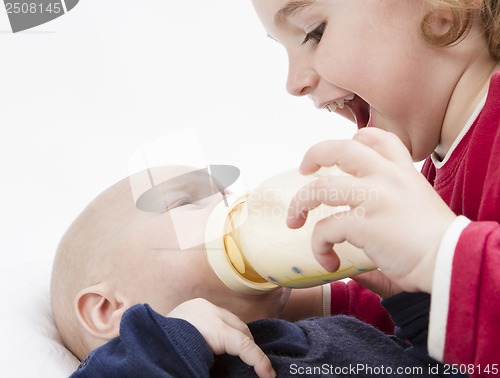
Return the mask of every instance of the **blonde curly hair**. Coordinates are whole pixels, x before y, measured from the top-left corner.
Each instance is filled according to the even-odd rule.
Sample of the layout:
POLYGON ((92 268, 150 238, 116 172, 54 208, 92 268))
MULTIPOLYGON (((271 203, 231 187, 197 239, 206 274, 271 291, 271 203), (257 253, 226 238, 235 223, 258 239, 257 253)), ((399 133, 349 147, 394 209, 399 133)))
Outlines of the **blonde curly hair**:
POLYGON ((475 18, 479 19, 482 25, 488 44, 490 55, 496 60, 500 60, 500 0, 426 0, 427 4, 433 9, 447 9, 451 10, 454 20, 453 26, 448 32, 443 35, 434 35, 429 26, 429 22, 432 16, 432 11, 424 19, 421 25, 421 30, 426 41, 436 46, 448 46, 458 42, 465 37, 471 26, 472 22, 475 18))

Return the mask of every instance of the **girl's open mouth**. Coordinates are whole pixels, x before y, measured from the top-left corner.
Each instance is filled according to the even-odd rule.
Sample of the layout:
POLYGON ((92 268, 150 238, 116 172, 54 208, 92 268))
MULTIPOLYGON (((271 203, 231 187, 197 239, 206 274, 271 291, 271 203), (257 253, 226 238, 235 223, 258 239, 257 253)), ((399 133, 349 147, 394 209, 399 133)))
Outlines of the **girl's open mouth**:
POLYGON ((347 97, 336 101, 329 104, 324 107, 331 112, 335 112, 352 121, 357 124, 358 128, 362 128, 367 126, 370 118, 370 106, 368 103, 358 96, 353 94, 353 95, 347 97))
POLYGON ((370 117, 370 110, 371 108, 369 104, 358 96, 356 96, 355 99, 347 104, 353 116, 358 127, 358 129, 366 127, 368 125, 370 117))

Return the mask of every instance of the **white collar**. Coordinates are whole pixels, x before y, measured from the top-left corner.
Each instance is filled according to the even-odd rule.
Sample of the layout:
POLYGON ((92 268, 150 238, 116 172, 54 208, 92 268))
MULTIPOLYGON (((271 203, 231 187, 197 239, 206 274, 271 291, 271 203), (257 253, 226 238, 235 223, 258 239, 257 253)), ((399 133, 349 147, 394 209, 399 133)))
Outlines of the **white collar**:
POLYGON ((433 152, 431 156, 432 161, 435 167, 438 169, 444 166, 458 145, 474 123, 477 119, 480 113, 483 108, 486 101, 487 94, 478 104, 474 110, 470 117, 456 138, 447 152, 445 156, 442 160, 436 152, 433 152))

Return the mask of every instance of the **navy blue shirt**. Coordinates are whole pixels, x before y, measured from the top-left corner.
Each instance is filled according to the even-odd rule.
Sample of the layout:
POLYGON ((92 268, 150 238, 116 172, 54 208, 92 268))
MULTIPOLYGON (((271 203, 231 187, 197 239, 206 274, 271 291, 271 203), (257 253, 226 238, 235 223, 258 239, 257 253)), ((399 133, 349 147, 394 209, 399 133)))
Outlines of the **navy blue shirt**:
MULTIPOLYGON (((306 376, 311 377, 378 377, 382 376, 401 377, 434 377, 435 367, 440 365, 427 356, 425 345, 426 341, 426 298, 402 293, 398 299, 383 303, 389 311, 393 310, 401 316, 395 317, 397 337, 385 334, 373 327, 348 316, 334 316, 308 319, 294 323, 276 319, 261 320, 248 324, 254 339, 270 359, 278 377, 306 376), (415 338, 415 346, 407 342, 415 338)), ((199 378, 204 377, 256 377, 254 370, 237 357, 228 355, 214 356, 201 334, 189 323, 180 319, 163 317, 147 305, 135 305, 124 313, 120 327, 120 336, 93 351, 71 377, 126 377, 181 377, 199 378)))

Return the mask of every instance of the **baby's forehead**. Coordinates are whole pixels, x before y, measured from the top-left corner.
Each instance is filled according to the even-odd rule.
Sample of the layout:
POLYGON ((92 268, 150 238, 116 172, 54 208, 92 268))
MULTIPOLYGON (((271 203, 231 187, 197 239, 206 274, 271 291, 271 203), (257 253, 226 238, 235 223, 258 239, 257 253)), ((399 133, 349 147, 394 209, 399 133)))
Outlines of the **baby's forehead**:
POLYGON ((205 198, 217 193, 221 190, 216 180, 213 179, 208 167, 200 168, 185 166, 163 166, 161 167, 154 167, 130 176, 130 186, 134 202, 138 209, 149 212, 156 212, 169 207, 169 201, 176 201, 179 192, 189 196, 194 201, 205 198))
POLYGON ((128 184, 133 195, 137 199, 141 195, 152 187, 168 181, 174 180, 187 174, 199 170, 198 168, 188 166, 172 165, 168 165, 166 166, 160 166, 150 167, 144 170, 139 171, 132 174, 128 177, 128 184))
POLYGON ((148 180, 152 181, 157 183, 169 180, 189 173, 196 172, 202 170, 206 171, 206 167, 198 167, 183 165, 165 165, 161 166, 154 166, 138 172, 130 176, 132 179, 138 176, 148 175, 148 180))

